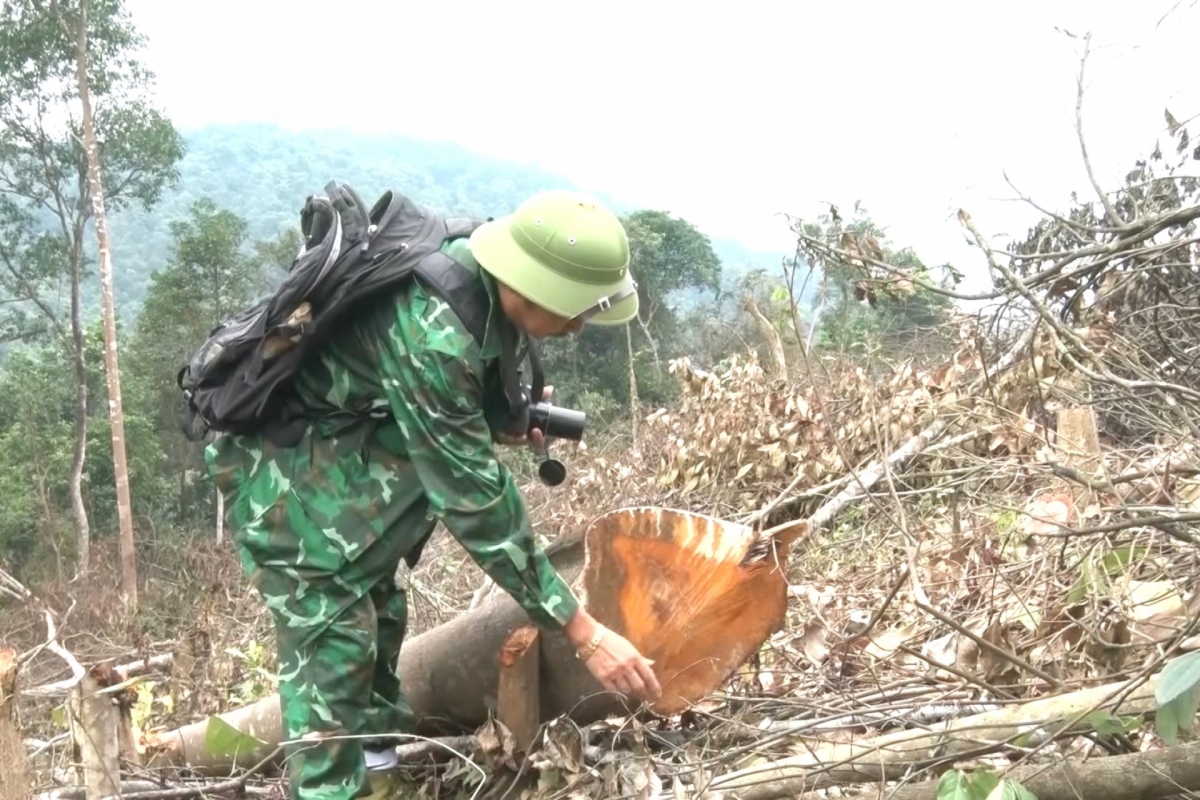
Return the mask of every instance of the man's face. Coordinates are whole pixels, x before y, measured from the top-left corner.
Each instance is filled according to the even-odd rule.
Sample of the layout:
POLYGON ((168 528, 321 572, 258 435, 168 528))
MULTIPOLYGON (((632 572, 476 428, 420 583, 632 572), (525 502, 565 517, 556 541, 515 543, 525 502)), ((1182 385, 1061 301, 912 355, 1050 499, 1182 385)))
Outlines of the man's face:
POLYGON ((580 331, 584 324, 582 320, 572 320, 549 311, 529 301, 502 283, 498 285, 502 309, 515 326, 533 338, 540 339, 565 336, 580 331))

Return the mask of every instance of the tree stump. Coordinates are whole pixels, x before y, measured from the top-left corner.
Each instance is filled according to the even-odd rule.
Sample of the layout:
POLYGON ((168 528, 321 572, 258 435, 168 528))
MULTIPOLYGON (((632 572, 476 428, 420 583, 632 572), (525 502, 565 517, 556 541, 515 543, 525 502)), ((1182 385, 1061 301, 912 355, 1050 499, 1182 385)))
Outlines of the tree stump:
POLYGON ((13 649, 0 646, 0 774, 3 778, 5 796, 18 800, 29 800, 32 781, 28 760, 22 739, 16 706, 17 701, 18 653, 13 649))

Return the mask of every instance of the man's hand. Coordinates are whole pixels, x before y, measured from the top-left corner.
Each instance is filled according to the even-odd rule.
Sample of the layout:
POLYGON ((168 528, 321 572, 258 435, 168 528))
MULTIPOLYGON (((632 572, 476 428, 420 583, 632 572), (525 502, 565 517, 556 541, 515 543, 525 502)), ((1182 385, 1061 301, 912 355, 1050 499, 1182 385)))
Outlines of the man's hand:
POLYGON ((586 657, 585 665, 606 690, 645 700, 657 699, 661 694, 661 687, 651 667, 654 662, 646 658, 623 636, 603 627, 586 612, 581 609, 567 626, 566 634, 578 651, 587 649, 599 636, 599 642, 592 653, 586 657))
MULTIPOLYGON (((544 432, 536 428, 527 436, 523 434, 518 436, 499 433, 496 437, 497 442, 503 445, 513 446, 527 444, 537 450, 543 450, 545 446, 544 432)), ((551 384, 543 388, 542 400, 549 402, 552 396, 554 388, 551 384)))

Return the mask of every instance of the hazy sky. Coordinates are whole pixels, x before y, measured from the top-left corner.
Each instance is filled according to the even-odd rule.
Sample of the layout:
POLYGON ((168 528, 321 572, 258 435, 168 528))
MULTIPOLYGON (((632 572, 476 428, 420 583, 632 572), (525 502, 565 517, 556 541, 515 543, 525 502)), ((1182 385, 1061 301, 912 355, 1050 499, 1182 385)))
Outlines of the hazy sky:
POLYGON ((559 2, 312 2, 127 0, 136 22, 151 41, 146 60, 158 75, 159 97, 178 125, 254 119, 300 128, 340 126, 454 140, 474 150, 545 167, 633 204, 669 209, 712 234, 736 237, 752 247, 791 248, 784 214, 813 215, 826 200, 848 208, 860 198, 897 243, 913 245, 928 263, 950 260, 972 270, 980 257, 966 246, 954 212, 964 206, 989 235, 1022 235, 1035 216, 1005 183, 1005 172, 1019 188, 1047 206, 1065 202, 1071 190, 1089 192, 1074 130, 1075 85, 1082 42, 1056 30, 1094 34, 1086 78, 1083 125, 1099 179, 1111 185, 1165 133, 1164 106, 1182 121, 1200 114, 1200 4, 1195 0, 1015 0, 996 2, 861 0, 824 3, 745 0, 713 3, 613 0, 581 7, 559 2))

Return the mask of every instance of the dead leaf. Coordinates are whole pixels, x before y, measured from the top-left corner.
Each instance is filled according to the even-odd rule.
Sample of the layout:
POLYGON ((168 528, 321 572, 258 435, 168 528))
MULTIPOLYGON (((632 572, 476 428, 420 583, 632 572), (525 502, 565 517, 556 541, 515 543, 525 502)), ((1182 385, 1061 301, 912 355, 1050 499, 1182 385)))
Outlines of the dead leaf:
POLYGON ((651 759, 645 756, 635 756, 623 760, 619 773, 620 796, 636 798, 634 800, 656 800, 661 797, 663 788, 661 778, 655 773, 651 759))
POLYGON ((1074 498, 1066 492, 1055 492, 1041 495, 1031 501, 1026 507, 1026 515, 1022 520, 1023 531, 1028 535, 1055 533, 1060 526, 1069 526, 1074 512, 1074 498))
POLYGON ((1200 478, 1178 478, 1176 485, 1175 496, 1176 502, 1181 511, 1200 511, 1200 478))
MULTIPOLYGON (((982 669, 985 680, 992 682, 998 677, 1013 669, 1013 663, 989 649, 985 649, 972 641, 971 644, 975 646, 979 664, 982 669)), ((1011 651, 1011 647, 1008 641, 1004 626, 999 620, 994 620, 982 634, 981 638, 989 644, 1006 651, 1011 651)))
POLYGON ((573 725, 564 724, 562 720, 557 719, 545 724, 540 746, 530 756, 530 762, 533 767, 539 770, 554 768, 573 776, 585 771, 584 748, 580 731, 573 725))
POLYGON ((497 720, 491 719, 479 728, 476 732, 479 752, 483 755, 488 762, 496 766, 511 767, 516 766, 515 753, 517 749, 515 739, 507 727, 497 720))
POLYGON ((922 645, 920 652, 924 657, 937 664, 947 666, 955 666, 956 658, 956 640, 960 635, 955 630, 943 636, 929 641, 922 645))
POLYGON ((876 635, 870 636, 868 644, 863 648, 863 652, 870 656, 882 660, 889 659, 903 645, 915 638, 919 631, 918 626, 914 623, 908 623, 897 628, 893 628, 876 635))
POLYGON ((1141 581, 1124 576, 1119 582, 1116 593, 1122 602, 1130 621, 1130 635, 1144 642, 1150 642, 1174 635, 1187 620, 1188 616, 1184 601, 1173 581, 1141 581))

